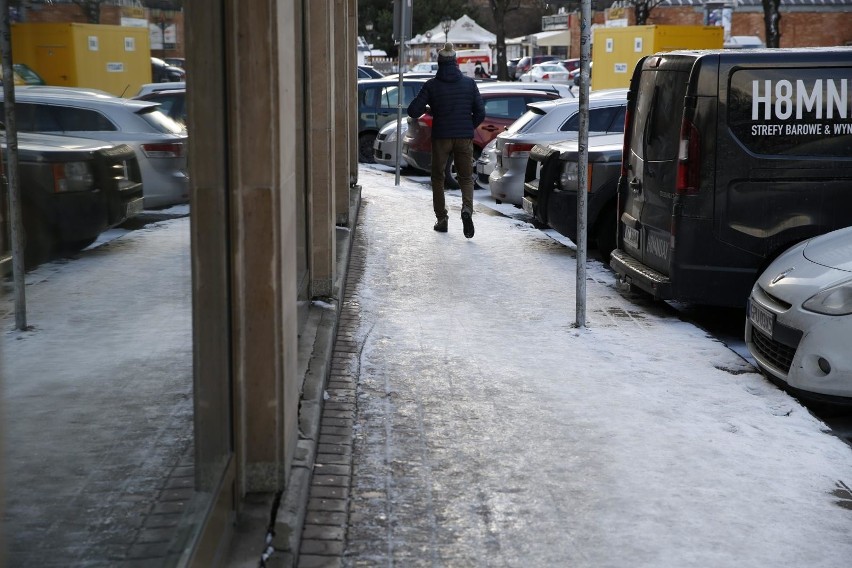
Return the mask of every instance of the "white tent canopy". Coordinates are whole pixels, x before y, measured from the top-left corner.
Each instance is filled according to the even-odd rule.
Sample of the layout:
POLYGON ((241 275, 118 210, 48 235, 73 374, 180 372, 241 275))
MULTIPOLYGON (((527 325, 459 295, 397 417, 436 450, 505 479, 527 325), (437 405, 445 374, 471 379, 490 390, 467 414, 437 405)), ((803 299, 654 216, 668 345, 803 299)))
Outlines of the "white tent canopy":
POLYGON ((496 42, 496 35, 483 28, 467 15, 464 15, 453 21, 448 33, 445 33, 440 23, 433 28, 422 34, 419 34, 410 40, 409 45, 431 45, 442 44, 449 40, 451 42, 455 44, 492 44, 496 42))

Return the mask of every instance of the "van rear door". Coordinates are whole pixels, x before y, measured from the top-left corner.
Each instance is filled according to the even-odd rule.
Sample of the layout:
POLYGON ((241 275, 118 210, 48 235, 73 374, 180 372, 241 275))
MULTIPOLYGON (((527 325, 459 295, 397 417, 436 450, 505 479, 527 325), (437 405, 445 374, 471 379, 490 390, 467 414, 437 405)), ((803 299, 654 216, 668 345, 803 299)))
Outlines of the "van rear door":
POLYGON ((684 103, 690 72, 694 58, 650 56, 638 64, 631 86, 635 98, 628 133, 629 152, 623 157, 626 161, 626 175, 621 183, 626 185, 620 192, 622 201, 621 230, 621 249, 644 265, 666 276, 670 274, 672 219, 672 210, 678 167, 679 145, 684 103))

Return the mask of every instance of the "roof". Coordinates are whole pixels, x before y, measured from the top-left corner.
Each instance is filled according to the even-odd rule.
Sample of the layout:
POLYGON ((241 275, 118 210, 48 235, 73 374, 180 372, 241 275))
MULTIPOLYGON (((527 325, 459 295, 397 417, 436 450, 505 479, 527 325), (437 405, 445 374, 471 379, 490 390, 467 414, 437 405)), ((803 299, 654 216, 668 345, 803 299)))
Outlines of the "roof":
POLYGON ((446 42, 448 36, 450 42, 458 44, 466 43, 492 43, 496 42, 496 35, 482 27, 466 14, 455 20, 454 19, 447 35, 445 34, 440 23, 433 28, 412 38, 409 43, 413 45, 426 44, 440 44, 446 42))
MULTIPOLYGON (((780 9, 799 8, 810 8, 816 11, 825 8, 847 8, 852 7, 852 0, 780 0, 780 9)), ((658 6, 689 6, 704 7, 707 2, 704 0, 663 0, 658 6)), ((763 10, 762 0, 733 0, 734 9, 750 8, 763 10)))

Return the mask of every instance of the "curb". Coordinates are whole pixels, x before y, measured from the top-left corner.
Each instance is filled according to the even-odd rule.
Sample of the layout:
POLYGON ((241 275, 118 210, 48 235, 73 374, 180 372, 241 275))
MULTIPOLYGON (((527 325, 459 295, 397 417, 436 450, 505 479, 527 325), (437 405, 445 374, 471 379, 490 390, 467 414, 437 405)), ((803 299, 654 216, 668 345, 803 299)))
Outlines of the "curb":
POLYGON ((361 185, 350 187, 350 203, 348 224, 344 227, 337 226, 337 242, 342 244, 338 261, 338 273, 333 292, 334 296, 325 307, 312 303, 303 335, 309 335, 305 341, 300 341, 299 358, 299 370, 303 377, 302 393, 299 412, 299 439, 287 486, 281 497, 268 538, 269 546, 261 561, 261 568, 293 568, 298 560, 301 536, 306 516, 311 483, 319 440, 321 419, 336 335, 338 327, 353 241, 353 233, 357 222, 361 201, 361 185))

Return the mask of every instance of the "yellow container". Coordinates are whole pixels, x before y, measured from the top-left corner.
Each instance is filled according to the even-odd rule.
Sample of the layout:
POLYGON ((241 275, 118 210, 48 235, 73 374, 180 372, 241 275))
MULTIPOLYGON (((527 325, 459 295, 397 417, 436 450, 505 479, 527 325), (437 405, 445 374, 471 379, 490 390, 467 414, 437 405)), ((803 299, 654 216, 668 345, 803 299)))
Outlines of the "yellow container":
POLYGON ((641 57, 655 53, 683 49, 722 49, 724 39, 724 29, 720 26, 713 26, 643 25, 644 26, 608 27, 595 29, 593 38, 592 73, 591 89, 595 90, 611 88, 624 88, 628 87, 635 66, 641 57))
POLYGON ((150 42, 147 28, 109 25, 70 23, 21 23, 11 26, 13 62, 27 64, 43 77, 47 85, 95 88, 120 96, 133 96, 142 84, 151 82, 150 42))

